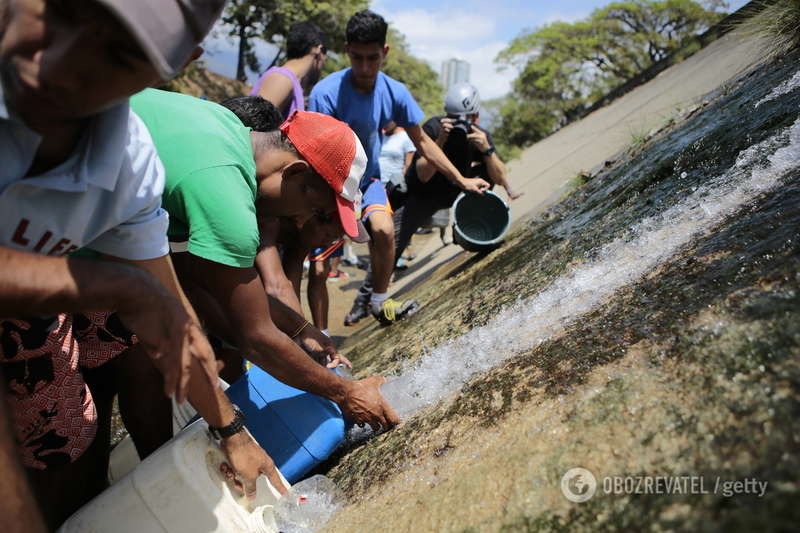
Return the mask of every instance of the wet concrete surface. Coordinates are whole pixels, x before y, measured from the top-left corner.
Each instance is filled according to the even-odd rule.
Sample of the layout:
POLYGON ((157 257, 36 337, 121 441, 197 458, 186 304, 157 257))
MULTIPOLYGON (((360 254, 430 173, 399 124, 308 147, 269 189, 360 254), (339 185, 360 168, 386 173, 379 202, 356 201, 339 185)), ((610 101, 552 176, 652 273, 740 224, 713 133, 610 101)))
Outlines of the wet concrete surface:
MULTIPOLYGON (((703 58, 736 78, 733 82, 716 70, 722 89, 667 121, 620 152, 609 134, 607 152, 579 151, 603 156, 591 165, 563 155, 561 180, 528 169, 527 181, 518 163, 513 166, 513 183, 527 188, 528 211, 518 209, 516 226, 502 249, 482 257, 439 250, 408 293, 425 303, 420 313, 391 328, 361 327, 345 343, 360 375, 394 372, 404 375, 451 345, 473 348, 447 352, 452 366, 471 365, 473 359, 495 358, 496 365, 466 378, 461 387, 408 418, 401 427, 339 452, 325 467, 352 502, 329 524, 328 531, 785 531, 797 524, 800 460, 800 176, 800 89, 761 105, 755 105, 797 72, 799 52, 744 74, 743 70, 758 54, 739 41, 725 41, 695 56, 695 64, 657 78, 666 96, 704 74, 703 58), (695 478, 694 489, 681 492, 639 493, 605 491, 605 480, 651 476, 695 478), (567 500, 561 488, 562 475, 574 466, 589 469, 601 485, 595 497, 583 504, 567 500), (508 356, 496 357, 506 346, 497 320, 522 324, 510 333, 530 330, 529 348, 515 344, 508 356), (551 313, 565 297, 576 313, 543 330, 537 315, 551 313), (592 168, 610 158, 615 162, 566 187, 575 170, 592 168), (605 261, 634 273, 628 281, 595 266, 605 261), (746 189, 766 176, 774 181, 763 189, 746 189), (541 212, 545 193, 560 200, 541 212), (691 234, 660 232, 673 227, 691 229, 691 234), (604 294, 595 299, 587 275, 604 294), (655 259, 642 271, 634 268, 649 257, 655 259), (653 255, 661 245, 669 253, 653 255)), ((641 94, 630 93, 644 108, 665 109, 641 94)), ((586 125, 585 141, 607 138, 586 125)), ((429 386, 449 373, 446 365, 438 367, 429 386)), ((566 144, 581 123, 560 136, 566 144)), ((529 151, 522 160, 537 160, 529 151)))

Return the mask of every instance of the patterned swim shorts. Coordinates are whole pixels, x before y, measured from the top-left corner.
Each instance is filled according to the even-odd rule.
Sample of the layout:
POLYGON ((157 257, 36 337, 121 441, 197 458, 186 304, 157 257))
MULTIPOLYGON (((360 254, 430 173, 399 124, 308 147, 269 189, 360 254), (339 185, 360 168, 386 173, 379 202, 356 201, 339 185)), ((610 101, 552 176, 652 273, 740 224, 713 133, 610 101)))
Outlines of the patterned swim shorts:
POLYGON ((20 320, 5 320, 0 322, 0 361, 7 388, 7 399, 14 421, 15 432, 25 466, 40 469, 66 464, 79 458, 93 442, 97 428, 97 414, 91 393, 81 374, 81 368, 94 368, 108 361, 136 343, 135 337, 123 326, 116 313, 88 313, 84 314, 61 314, 55 317, 20 320))

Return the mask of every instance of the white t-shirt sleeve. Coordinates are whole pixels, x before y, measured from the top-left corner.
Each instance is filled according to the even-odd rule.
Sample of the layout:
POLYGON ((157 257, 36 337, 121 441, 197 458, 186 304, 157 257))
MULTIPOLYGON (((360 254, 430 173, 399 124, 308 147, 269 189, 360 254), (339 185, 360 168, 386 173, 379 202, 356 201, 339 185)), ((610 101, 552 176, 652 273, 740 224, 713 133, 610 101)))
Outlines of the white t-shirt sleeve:
POLYGON ((402 135, 404 136, 403 141, 403 149, 404 153, 413 152, 417 151, 416 147, 413 142, 405 131, 401 131, 402 135))
POLYGON ((120 204, 120 208, 125 210, 121 217, 124 222, 100 235, 86 247, 105 254, 130 260, 146 260, 165 256, 169 251, 167 236, 168 214, 160 205, 165 183, 165 170, 159 158, 154 144, 144 123, 131 110, 129 121, 128 139, 126 149, 127 156, 123 160, 114 195, 124 194, 129 200, 120 204))

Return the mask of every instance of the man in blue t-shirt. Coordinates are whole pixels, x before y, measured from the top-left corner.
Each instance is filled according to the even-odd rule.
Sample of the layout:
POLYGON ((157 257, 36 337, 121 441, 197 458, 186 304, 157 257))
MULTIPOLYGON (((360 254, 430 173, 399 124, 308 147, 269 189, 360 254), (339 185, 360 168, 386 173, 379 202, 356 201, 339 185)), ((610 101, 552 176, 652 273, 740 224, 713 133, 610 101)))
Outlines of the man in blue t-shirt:
POLYGON ((328 114, 346 123, 355 131, 366 151, 369 162, 361 185, 362 197, 362 218, 371 236, 370 247, 371 269, 350 312, 345 320, 345 325, 354 324, 370 313, 383 324, 389 324, 413 312, 417 306, 412 302, 396 302, 386 296, 394 263, 394 229, 391 210, 384 187, 380 179, 379 158, 383 141, 382 128, 391 121, 404 128, 420 154, 450 181, 463 190, 481 193, 490 185, 480 178, 467 179, 453 166, 437 144, 422 131, 421 124, 424 114, 405 86, 380 71, 389 50, 386 40, 388 25, 382 17, 369 10, 363 10, 352 16, 346 27, 346 51, 352 67, 332 74, 316 85, 310 95, 309 110, 328 114))

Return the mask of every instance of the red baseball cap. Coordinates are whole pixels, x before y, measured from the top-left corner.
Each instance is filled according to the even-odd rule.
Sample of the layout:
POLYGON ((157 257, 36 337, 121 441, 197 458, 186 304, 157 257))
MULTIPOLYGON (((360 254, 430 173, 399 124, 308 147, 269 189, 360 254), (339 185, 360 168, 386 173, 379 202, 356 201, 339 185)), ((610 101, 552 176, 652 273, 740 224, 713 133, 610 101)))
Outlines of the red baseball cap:
POLYGON ((332 188, 336 194, 338 215, 345 233, 357 242, 363 242, 366 235, 363 226, 356 217, 355 210, 361 199, 360 182, 366 170, 367 157, 363 147, 355 133, 348 125, 328 115, 313 112, 295 111, 279 128, 286 135, 298 151, 332 188))

